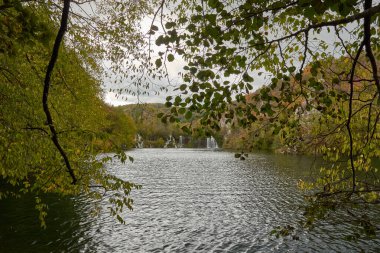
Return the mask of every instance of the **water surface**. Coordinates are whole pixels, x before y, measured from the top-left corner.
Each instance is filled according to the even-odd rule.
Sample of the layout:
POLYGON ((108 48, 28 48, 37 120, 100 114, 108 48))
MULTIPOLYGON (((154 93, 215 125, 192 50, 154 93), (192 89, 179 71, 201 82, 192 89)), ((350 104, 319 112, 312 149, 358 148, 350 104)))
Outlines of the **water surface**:
MULTIPOLYGON (((50 208, 47 231, 39 229, 33 209, 33 201, 28 198, 19 201, 9 200, 0 202, 0 252, 357 252, 361 250, 368 252, 380 252, 380 240, 352 242, 343 240, 344 236, 352 233, 354 227, 328 224, 311 231, 298 232, 299 240, 288 238, 276 238, 268 234, 276 226, 289 224, 295 226, 302 217, 302 212, 298 208, 302 201, 302 196, 295 186, 299 178, 307 178, 312 172, 313 158, 302 156, 290 156, 267 154, 251 154, 245 162, 234 158, 233 153, 194 149, 140 149, 129 152, 135 159, 134 164, 109 163, 109 170, 121 177, 143 185, 141 190, 135 191, 132 195, 135 201, 133 212, 127 211, 123 216, 126 221, 125 225, 117 223, 104 207, 99 216, 90 215, 91 204, 87 198, 65 199, 58 200, 53 196, 47 197, 50 208)), ((104 201, 103 207, 107 205, 104 201)))

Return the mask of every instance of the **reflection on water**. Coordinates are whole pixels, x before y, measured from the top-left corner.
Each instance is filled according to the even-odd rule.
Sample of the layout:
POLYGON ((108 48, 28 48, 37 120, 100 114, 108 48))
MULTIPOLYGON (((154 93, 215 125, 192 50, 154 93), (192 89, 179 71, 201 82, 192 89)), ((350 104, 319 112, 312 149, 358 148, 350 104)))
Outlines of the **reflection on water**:
POLYGON ((38 219, 38 212, 34 209, 35 201, 33 196, 29 195, 20 199, 8 199, 0 201, 0 252, 78 252, 82 251, 91 239, 88 233, 91 229, 91 225, 95 219, 85 210, 89 210, 89 203, 80 198, 76 198, 74 202, 71 198, 62 198, 58 199, 53 195, 46 196, 43 198, 49 205, 48 216, 46 220, 48 225, 47 229, 41 229, 38 219))
POLYGON ((104 209, 98 218, 89 214, 89 202, 84 198, 56 200, 52 195, 48 200, 50 208, 47 230, 40 230, 33 207, 34 199, 26 198, 18 201, 8 200, 0 202, 0 252, 195 252, 357 252, 363 249, 367 252, 380 252, 380 240, 352 242, 342 241, 343 235, 351 233, 352 227, 335 227, 328 224, 322 228, 308 233, 302 232, 299 240, 269 237, 269 233, 276 225, 295 224, 302 216, 297 209, 303 198, 295 186, 298 179, 310 176, 312 159, 307 157, 263 154, 252 155, 245 161, 234 159, 232 153, 185 149, 141 149, 130 152, 136 163, 124 165, 115 162, 109 165, 110 170, 121 177, 143 185, 143 189, 133 192, 135 202, 134 211, 125 213, 126 225, 118 224, 104 209))

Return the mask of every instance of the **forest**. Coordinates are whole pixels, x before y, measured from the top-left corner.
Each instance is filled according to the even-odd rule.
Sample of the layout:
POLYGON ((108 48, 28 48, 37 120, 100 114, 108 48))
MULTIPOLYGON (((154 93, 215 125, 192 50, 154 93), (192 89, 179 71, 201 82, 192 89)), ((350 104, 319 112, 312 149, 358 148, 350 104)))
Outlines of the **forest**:
MULTIPOLYGON (((156 1, 70 1, 46 1, 0 0, 0 199, 34 193, 42 226, 49 209, 41 197, 48 193, 68 196, 85 194, 98 200, 103 197, 98 188, 115 193, 109 200, 111 204, 110 213, 123 223, 122 208, 132 209, 133 201, 129 194, 141 185, 121 179, 106 170, 104 165, 114 159, 129 162, 134 160, 124 151, 136 147, 136 134, 142 135, 146 147, 164 147, 169 135, 187 137, 186 147, 201 147, 205 138, 213 136, 223 148, 233 150, 236 158, 244 158, 248 152, 264 150, 285 154, 306 154, 321 157, 328 162, 311 182, 300 181, 298 185, 305 194, 308 205, 305 209, 306 223, 310 225, 317 220, 327 218, 330 211, 345 210, 348 218, 362 225, 364 234, 375 237, 378 226, 361 212, 378 205, 380 200, 379 162, 380 154, 380 74, 380 3, 372 0, 348 0, 222 1, 217 0, 195 1, 162 0, 156 1), (141 104, 116 107, 105 104, 104 97, 106 92, 104 80, 114 80, 113 92, 118 96, 149 94, 153 96, 170 92, 162 104, 141 104), (181 69, 174 74, 177 78, 173 81, 173 69, 181 69), (99 159, 98 154, 110 154, 99 159)), ((279 234, 288 235, 287 227, 278 229, 279 234)))

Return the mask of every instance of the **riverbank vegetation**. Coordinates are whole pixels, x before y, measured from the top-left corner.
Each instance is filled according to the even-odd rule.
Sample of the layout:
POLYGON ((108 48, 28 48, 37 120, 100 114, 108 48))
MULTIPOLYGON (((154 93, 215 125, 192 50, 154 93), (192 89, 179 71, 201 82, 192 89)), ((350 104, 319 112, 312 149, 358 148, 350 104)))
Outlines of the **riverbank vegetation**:
MULTIPOLYGON (((49 1, 14 1, 0 1, 0 37, 2 42, 0 46, 0 165, 0 199, 7 197, 15 197, 31 192, 36 198, 36 207, 40 212, 40 220, 44 226, 44 217, 47 213, 47 207, 41 198, 45 194, 71 195, 84 194, 99 199, 102 195, 97 189, 117 191, 110 201, 112 214, 122 221, 118 214, 123 207, 131 208, 132 200, 127 197, 131 190, 140 186, 120 179, 108 173, 102 164, 113 157, 105 157, 100 160, 95 156, 99 153, 113 151, 123 161, 128 158, 120 148, 131 148, 136 129, 132 120, 118 109, 107 106, 102 99, 101 79, 103 70, 98 60, 113 56, 115 60, 122 55, 115 55, 120 45, 121 38, 114 36, 106 41, 112 44, 105 53, 103 46, 106 40, 99 42, 99 36, 108 37, 116 29, 134 27, 136 19, 132 17, 141 11, 129 9, 131 17, 128 23, 115 18, 113 27, 104 27, 109 21, 107 15, 93 19, 93 23, 89 24, 80 8, 81 2, 76 3, 70 12, 70 1, 64 1, 63 10, 60 5, 49 1), (68 26, 70 31, 65 39, 63 39, 68 26), (75 16, 69 21, 68 14, 75 16), (103 30, 102 34, 95 35, 103 30)), ((117 4, 103 1, 96 6, 105 10, 117 4)), ((139 38, 132 28, 119 36, 127 34, 139 38)), ((117 8, 127 8, 125 3, 117 8)), ((114 12, 108 15, 118 15, 114 12)), ((128 38, 122 37, 123 42, 128 38)))
MULTIPOLYGON (((207 145, 206 140, 210 135, 204 128, 200 128, 193 132, 186 131, 189 125, 196 126, 200 126, 200 117, 195 114, 187 118, 184 116, 179 118, 178 123, 177 121, 163 120, 157 116, 169 113, 170 111, 164 104, 156 103, 154 104, 131 104, 114 108, 123 112, 127 117, 131 117, 135 126, 136 124, 136 137, 133 143, 137 146, 137 142, 136 138, 140 138, 143 143, 143 147, 150 148, 162 148, 167 147, 171 148, 175 147, 192 148, 206 148, 207 145)), ((220 132, 215 132, 213 136, 221 147, 225 138, 223 138, 224 131, 220 132)))

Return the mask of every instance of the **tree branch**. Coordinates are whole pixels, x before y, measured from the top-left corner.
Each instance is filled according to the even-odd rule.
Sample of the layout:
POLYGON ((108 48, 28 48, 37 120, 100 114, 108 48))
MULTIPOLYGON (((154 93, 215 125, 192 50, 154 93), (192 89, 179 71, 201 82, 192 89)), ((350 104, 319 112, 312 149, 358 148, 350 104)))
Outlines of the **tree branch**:
POLYGON ((364 46, 364 41, 363 41, 360 46, 355 57, 351 70, 350 79, 350 91, 349 104, 349 108, 348 117, 346 125, 348 131, 350 148, 349 157, 351 166, 352 174, 352 192, 355 192, 356 186, 356 173, 353 156, 353 138, 351 128, 352 111, 352 107, 354 88, 354 84, 353 79, 354 81, 354 75, 357 63, 361 53, 364 46))
POLYGON ((49 108, 48 103, 49 90, 50 86, 51 76, 54 69, 55 64, 58 58, 59 50, 61 44, 63 40, 64 35, 67 29, 68 18, 69 14, 70 6, 70 0, 64 0, 64 6, 62 12, 61 22, 59 30, 55 40, 51 57, 49 63, 47 67, 46 73, 44 81, 44 85, 42 101, 44 111, 46 116, 47 124, 49 127, 51 134, 51 139, 61 155, 63 159, 67 169, 72 179, 72 184, 76 184, 77 180, 66 153, 65 152, 59 142, 56 130, 53 121, 49 108))
POLYGON ((34 127, 28 126, 22 129, 27 130, 37 130, 42 132, 48 135, 50 134, 44 129, 39 127, 34 127))
POLYGON ((315 29, 332 26, 334 27, 340 25, 350 23, 354 21, 362 19, 366 17, 371 17, 371 16, 380 12, 380 4, 365 10, 366 11, 364 11, 351 16, 346 17, 346 18, 329 21, 322 22, 314 24, 309 25, 305 28, 280 38, 274 39, 270 41, 266 41, 265 43, 259 43, 252 45, 249 47, 253 47, 261 45, 268 43, 270 43, 282 41, 296 36, 302 33, 305 33, 315 29))
MULTIPOLYGON (((371 46, 371 15, 369 15, 364 18, 364 41, 366 52, 366 54, 370 61, 372 69, 373 74, 372 72, 373 78, 374 78, 378 93, 380 94, 380 83, 377 71, 377 67, 376 60, 373 54, 371 46)), ((364 6, 365 10, 367 10, 371 9, 372 4, 372 0, 365 0, 364 6)))

